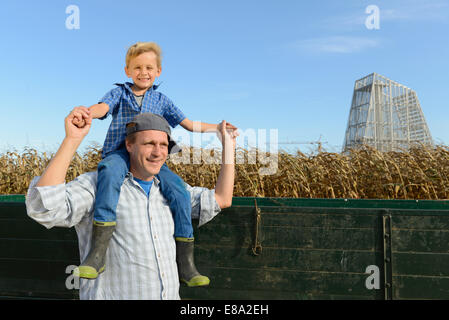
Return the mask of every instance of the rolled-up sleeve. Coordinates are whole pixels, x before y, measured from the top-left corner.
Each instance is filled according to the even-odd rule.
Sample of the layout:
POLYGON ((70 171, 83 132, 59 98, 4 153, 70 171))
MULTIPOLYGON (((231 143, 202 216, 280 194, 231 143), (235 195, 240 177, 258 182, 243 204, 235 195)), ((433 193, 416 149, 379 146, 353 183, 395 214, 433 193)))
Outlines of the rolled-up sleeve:
POLYGON ((35 177, 30 184, 26 198, 26 207, 28 216, 49 229, 53 227, 72 227, 76 225, 85 217, 92 213, 95 198, 96 182, 96 173, 92 172, 80 176, 67 184, 61 184, 52 186, 36 187, 39 177, 35 177))
POLYGON ((211 190, 206 188, 200 187, 192 187, 187 184, 186 183, 186 187, 191 196, 192 212, 192 219, 199 219, 198 227, 200 227, 211 220, 222 210, 216 201, 215 196, 215 190, 211 190))
POLYGON ((169 98, 161 94, 161 99, 164 106, 163 109, 163 117, 165 118, 172 128, 174 128, 182 122, 186 117, 182 111, 176 106, 174 104, 169 98))
POLYGON ((108 112, 102 117, 98 119, 103 120, 107 118, 107 117, 115 112, 117 107, 119 104, 120 98, 123 92, 123 88, 120 86, 113 89, 106 93, 103 97, 98 103, 106 103, 109 107, 108 112))

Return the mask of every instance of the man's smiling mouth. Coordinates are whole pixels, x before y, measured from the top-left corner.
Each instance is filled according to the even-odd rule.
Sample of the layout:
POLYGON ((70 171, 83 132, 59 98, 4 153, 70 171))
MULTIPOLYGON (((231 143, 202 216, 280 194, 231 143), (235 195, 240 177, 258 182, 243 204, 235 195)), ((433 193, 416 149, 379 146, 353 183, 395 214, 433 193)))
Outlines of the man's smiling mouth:
POLYGON ((158 164, 162 161, 161 160, 147 159, 146 158, 147 162, 149 162, 153 164, 158 164))

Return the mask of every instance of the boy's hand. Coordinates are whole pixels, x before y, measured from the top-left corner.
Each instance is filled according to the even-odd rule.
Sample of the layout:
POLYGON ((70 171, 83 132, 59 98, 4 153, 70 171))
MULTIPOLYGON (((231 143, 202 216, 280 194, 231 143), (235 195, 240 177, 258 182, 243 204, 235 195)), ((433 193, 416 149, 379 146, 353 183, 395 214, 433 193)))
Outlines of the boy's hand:
POLYGON ((229 123, 229 127, 228 124, 224 119, 222 122, 217 125, 217 133, 218 137, 223 145, 230 142, 230 145, 234 147, 235 149, 235 140, 238 135, 237 128, 230 124, 229 123))
POLYGON ((82 140, 88 133, 90 129, 92 121, 91 117, 87 116, 87 118, 81 118, 84 124, 81 128, 74 123, 80 120, 75 119, 80 116, 80 111, 83 115, 85 111, 81 111, 75 107, 65 119, 65 126, 66 138, 69 138, 78 140, 82 140))
POLYGON ((225 128, 228 133, 234 138, 240 135, 237 130, 239 129, 230 123, 223 120, 224 121, 217 125, 217 131, 223 130, 223 127, 221 126, 225 125, 225 128))
MULTIPOLYGON (((234 129, 229 129, 225 120, 224 120, 219 124, 217 126, 217 135, 220 140, 222 144, 223 149, 222 160, 222 164, 229 165, 234 165, 234 153, 236 145, 236 136, 234 129)), ((229 128, 233 128, 232 124, 229 128)), ((221 176, 221 171, 220 174, 221 176)))
POLYGON ((80 107, 75 107, 72 111, 73 118, 72 123, 79 128, 84 128, 82 127, 86 126, 87 122, 91 123, 92 118, 91 117, 90 110, 87 108, 83 106, 78 106, 80 107))
POLYGON ((231 124, 232 123, 226 122, 226 129, 228 129, 237 130, 238 128, 231 124))

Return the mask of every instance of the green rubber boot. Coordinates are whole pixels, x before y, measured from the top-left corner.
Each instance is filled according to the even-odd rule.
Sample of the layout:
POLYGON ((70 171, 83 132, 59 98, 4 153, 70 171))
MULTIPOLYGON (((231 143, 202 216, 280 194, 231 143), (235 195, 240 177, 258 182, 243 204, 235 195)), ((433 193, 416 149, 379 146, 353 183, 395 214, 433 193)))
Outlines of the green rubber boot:
POLYGON ((87 257, 81 265, 73 270, 73 276, 81 278, 90 279, 96 279, 100 273, 102 273, 105 269, 105 255, 111 238, 116 226, 116 222, 107 222, 105 223, 94 221, 92 236, 92 243, 90 251, 87 257))
POLYGON ((194 238, 186 238, 176 237, 176 257, 179 277, 181 282, 184 282, 187 286, 191 287, 204 286, 209 285, 210 281, 208 277, 201 275, 197 270, 194 263, 194 238))

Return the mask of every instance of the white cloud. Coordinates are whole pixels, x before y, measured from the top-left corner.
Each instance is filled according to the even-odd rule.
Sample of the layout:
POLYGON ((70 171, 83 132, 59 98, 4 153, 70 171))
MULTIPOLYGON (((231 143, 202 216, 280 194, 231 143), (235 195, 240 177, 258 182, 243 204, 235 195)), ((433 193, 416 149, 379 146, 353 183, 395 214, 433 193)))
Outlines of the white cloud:
POLYGON ((300 40, 290 44, 290 47, 296 50, 301 52, 324 53, 338 53, 342 54, 360 52, 364 50, 369 48, 373 48, 379 46, 381 40, 365 37, 343 36, 334 36, 332 37, 318 38, 312 39, 300 40))
MULTIPOLYGON (((449 4, 446 0, 442 1, 412 1, 408 0, 403 2, 396 2, 393 8, 391 3, 387 3, 375 4, 379 7, 381 28, 383 22, 437 22, 448 23, 448 14, 449 4)), ((320 26, 326 29, 338 30, 349 29, 353 30, 358 27, 364 28, 366 19, 369 15, 365 11, 365 7, 361 7, 356 10, 351 10, 352 12, 346 15, 340 16, 334 16, 320 22, 320 26)))
POLYGON ((390 9, 380 9, 380 19, 387 22, 394 21, 410 21, 408 22, 417 21, 415 22, 430 21, 434 22, 441 21, 447 21, 447 16, 444 9, 448 8, 448 4, 429 3, 418 6, 390 9))

